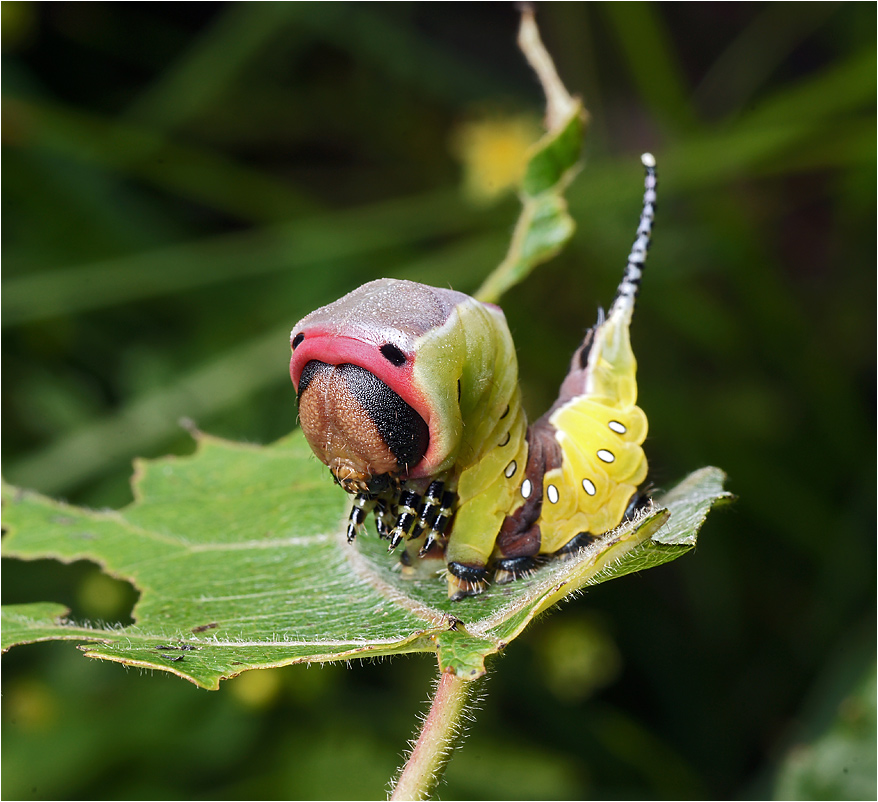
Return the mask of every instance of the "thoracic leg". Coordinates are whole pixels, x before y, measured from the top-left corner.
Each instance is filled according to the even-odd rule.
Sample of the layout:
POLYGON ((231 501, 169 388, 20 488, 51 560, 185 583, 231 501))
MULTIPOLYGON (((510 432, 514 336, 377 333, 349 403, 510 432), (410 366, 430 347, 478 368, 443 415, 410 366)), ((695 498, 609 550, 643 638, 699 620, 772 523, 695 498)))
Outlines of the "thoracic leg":
POLYGON ((367 515, 374 508, 376 503, 376 499, 364 493, 359 493, 355 497, 349 516, 346 535, 348 542, 352 543, 356 536, 360 531, 367 515))
POLYGON ((426 536, 420 551, 420 556, 426 555, 435 544, 442 541, 454 514, 454 508, 456 501, 456 496, 453 492, 445 491, 441 493, 441 499, 438 505, 434 507, 430 514, 432 518, 426 531, 426 536))
POLYGON ((390 550, 395 549, 403 539, 407 538, 411 535, 418 517, 418 510, 421 504, 421 496, 410 490, 404 490, 400 493, 398 507, 398 517, 390 538, 390 550))

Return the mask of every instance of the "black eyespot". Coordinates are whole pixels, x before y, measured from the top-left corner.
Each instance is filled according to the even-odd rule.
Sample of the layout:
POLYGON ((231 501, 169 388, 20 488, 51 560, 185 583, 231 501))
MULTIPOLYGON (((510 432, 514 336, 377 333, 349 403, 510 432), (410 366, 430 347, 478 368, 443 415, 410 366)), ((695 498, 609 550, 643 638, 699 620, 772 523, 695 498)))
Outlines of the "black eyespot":
POLYGON ((388 343, 381 346, 379 350, 384 357, 395 366, 402 366, 407 360, 406 355, 396 346, 390 343, 388 343))
POLYGON ((292 349, 295 350, 301 343, 305 337, 304 333, 300 333, 296 335, 292 341, 292 349))

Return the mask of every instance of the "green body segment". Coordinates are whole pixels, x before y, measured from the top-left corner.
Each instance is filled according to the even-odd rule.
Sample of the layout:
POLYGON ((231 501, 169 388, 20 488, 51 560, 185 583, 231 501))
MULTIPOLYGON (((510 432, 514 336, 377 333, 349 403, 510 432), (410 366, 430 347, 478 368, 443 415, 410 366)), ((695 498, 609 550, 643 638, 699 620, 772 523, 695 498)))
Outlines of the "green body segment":
POLYGON ((526 421, 521 404, 515 348, 504 316, 499 309, 469 299, 460 303, 444 325, 425 334, 418 341, 414 375, 417 385, 431 394, 439 422, 439 436, 458 443, 436 475, 443 477, 447 488, 458 495, 452 531, 445 552, 445 561, 485 565, 492 554, 497 535, 505 517, 521 504, 515 486, 506 479, 504 472, 512 459, 524 464, 527 452, 526 421))

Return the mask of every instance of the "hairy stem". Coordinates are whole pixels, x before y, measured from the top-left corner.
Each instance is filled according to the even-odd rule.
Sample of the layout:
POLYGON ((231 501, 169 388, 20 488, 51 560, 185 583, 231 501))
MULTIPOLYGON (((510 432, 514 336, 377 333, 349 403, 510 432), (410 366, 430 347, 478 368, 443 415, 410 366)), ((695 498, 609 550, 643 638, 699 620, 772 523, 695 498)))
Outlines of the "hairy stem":
POLYGON ((437 786, 457 740, 461 733, 465 707, 477 686, 481 685, 482 681, 465 680, 451 673, 443 673, 437 683, 430 710, 424 720, 418 737, 393 789, 390 800, 426 800, 437 786))

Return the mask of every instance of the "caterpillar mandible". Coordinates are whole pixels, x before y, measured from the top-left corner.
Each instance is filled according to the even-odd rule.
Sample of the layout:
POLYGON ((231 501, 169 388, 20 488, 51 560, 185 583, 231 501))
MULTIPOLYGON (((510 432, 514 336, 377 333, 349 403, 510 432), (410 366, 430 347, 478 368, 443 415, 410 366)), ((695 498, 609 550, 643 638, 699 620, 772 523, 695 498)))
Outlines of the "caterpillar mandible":
POLYGON ((450 599, 481 593, 490 577, 501 584, 531 573, 543 558, 569 555, 593 538, 619 525, 645 498, 640 491, 648 470, 642 445, 647 432, 647 417, 637 405, 636 362, 630 345, 629 330, 651 236, 656 196, 655 161, 644 153, 645 187, 639 225, 622 279, 608 314, 601 312, 574 355, 555 404, 528 428, 521 404, 515 348, 502 310, 458 292, 390 278, 372 281, 302 319, 292 330, 290 374, 298 397, 300 425, 312 449, 342 487, 355 497, 346 530, 351 543, 371 512, 379 535, 390 540, 391 551, 404 541, 403 566, 409 573, 444 558, 450 599))

